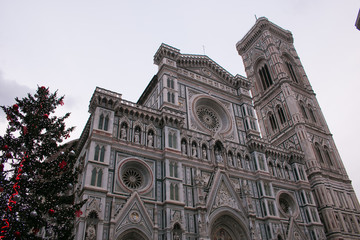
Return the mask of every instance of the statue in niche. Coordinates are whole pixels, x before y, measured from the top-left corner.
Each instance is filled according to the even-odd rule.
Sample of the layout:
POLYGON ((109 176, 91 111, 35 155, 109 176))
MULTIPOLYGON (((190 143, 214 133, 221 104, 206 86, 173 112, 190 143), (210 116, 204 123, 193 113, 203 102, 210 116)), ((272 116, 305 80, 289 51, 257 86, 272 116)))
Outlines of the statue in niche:
POLYGON ((120 136, 122 140, 126 140, 127 136, 127 130, 125 125, 124 124, 121 128, 120 132, 120 136))
POLYGON ((237 163, 239 168, 243 168, 242 167, 241 159, 239 155, 237 155, 237 163))
POLYGON ((87 229, 86 234, 86 240, 95 240, 96 238, 96 230, 94 225, 92 224, 91 223, 87 229))
POLYGON ((221 155, 220 149, 217 147, 215 149, 215 158, 217 163, 222 163, 223 161, 223 159, 221 155))
POLYGON ((181 147, 182 154, 186 154, 186 143, 187 142, 183 141, 182 140, 181 147))
POLYGON ((134 137, 134 141, 135 143, 139 143, 140 141, 140 133, 139 129, 136 129, 135 132, 134 137))
POLYGON ((202 147, 202 156, 204 160, 207 160, 207 152, 206 147, 202 147))
POLYGON ((196 146, 194 143, 192 146, 192 157, 197 157, 197 151, 196 146))
POLYGON ((148 137, 148 146, 151 147, 153 146, 153 136, 152 132, 149 132, 148 137))

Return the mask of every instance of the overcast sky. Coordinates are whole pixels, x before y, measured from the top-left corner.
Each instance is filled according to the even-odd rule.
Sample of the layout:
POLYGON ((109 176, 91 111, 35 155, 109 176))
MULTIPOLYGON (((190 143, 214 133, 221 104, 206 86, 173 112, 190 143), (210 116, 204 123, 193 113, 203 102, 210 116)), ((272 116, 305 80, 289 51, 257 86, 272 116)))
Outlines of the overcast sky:
MULTIPOLYGON (((63 112, 73 112, 67 125, 78 127, 71 137, 79 137, 89 115, 87 111, 90 98, 96 86, 102 87, 123 94, 124 99, 136 102, 158 68, 153 64, 153 56, 162 42, 180 49, 182 53, 201 54, 205 53, 211 58, 234 75, 238 74, 245 75, 241 57, 237 53, 235 45, 255 23, 255 15, 259 17, 264 16, 279 26, 292 32, 295 40, 294 44, 317 97, 358 196, 360 196, 360 158, 357 151, 360 147, 360 109, 359 105, 360 71, 360 33, 354 25, 360 6, 359 0, 336 1, 326 0, 312 1, 308 0, 258 1, 239 0, 233 1, 197 1, 191 0, 173 1, 63 0, 59 1, 39 0, 0 0, 0 105, 12 105, 16 96, 23 97, 28 92, 34 92, 38 85, 50 87, 51 91, 58 90, 61 95, 65 95, 65 105, 61 107, 63 112)), ((0 113, 0 132, 2 135, 6 126, 5 116, 0 113)))

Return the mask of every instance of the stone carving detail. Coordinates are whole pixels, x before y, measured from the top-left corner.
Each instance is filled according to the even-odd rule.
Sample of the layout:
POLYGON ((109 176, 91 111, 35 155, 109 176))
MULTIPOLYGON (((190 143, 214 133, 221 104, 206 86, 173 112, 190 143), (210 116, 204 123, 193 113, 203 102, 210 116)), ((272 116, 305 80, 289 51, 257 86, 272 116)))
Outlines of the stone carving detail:
POLYGON ((141 217, 140 213, 136 210, 132 210, 129 214, 129 220, 133 223, 137 223, 141 221, 141 217))
POLYGON ((224 206, 228 206, 231 208, 236 208, 237 206, 235 199, 232 197, 228 189, 225 185, 226 184, 222 183, 216 196, 214 204, 214 209, 224 206))
POLYGON ((201 106, 197 108, 196 112, 198 117, 203 125, 208 129, 213 131, 217 131, 219 129, 220 125, 219 117, 217 115, 212 109, 208 108, 205 106, 201 106))

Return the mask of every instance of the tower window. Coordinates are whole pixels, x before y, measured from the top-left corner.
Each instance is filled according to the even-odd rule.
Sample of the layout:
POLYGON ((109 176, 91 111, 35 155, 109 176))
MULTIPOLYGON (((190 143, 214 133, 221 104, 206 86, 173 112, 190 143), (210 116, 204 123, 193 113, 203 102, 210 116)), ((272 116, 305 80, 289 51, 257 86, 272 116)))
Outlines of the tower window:
POLYGON ((270 73, 270 72, 267 65, 265 64, 264 66, 259 69, 259 73, 262 85, 264 90, 268 89, 273 83, 270 73))
POLYGON ((103 129, 104 116, 102 113, 99 118, 98 129, 103 129))
POLYGON ((296 81, 294 82, 298 83, 298 81, 294 70, 292 65, 288 62, 286 62, 287 67, 291 77, 293 81, 296 81))
POLYGON ((277 111, 280 121, 281 124, 284 124, 286 121, 286 119, 283 108, 279 105, 277 105, 277 111))
POLYGON ((278 129, 275 117, 273 117, 275 116, 271 113, 270 112, 268 116, 272 130, 274 131, 278 129))
POLYGON ((104 130, 107 131, 108 130, 109 118, 108 116, 105 117, 104 126, 104 130))
POLYGON ((170 92, 167 93, 167 98, 168 102, 173 103, 175 103, 175 94, 170 92))
POLYGON ((323 164, 324 162, 320 148, 318 144, 316 142, 315 147, 316 155, 319 161, 323 164))
POLYGON ((316 123, 317 122, 313 111, 310 105, 309 104, 308 108, 310 115, 311 120, 316 123))
POLYGON ((167 87, 173 89, 174 89, 174 80, 172 78, 168 77, 167 80, 167 87))
POLYGON ((99 159, 99 155, 100 149, 99 145, 96 145, 95 149, 94 160, 98 160, 99 159))
POLYGON ((301 104, 301 110, 304 117, 304 118, 308 119, 308 118, 305 107, 301 104))

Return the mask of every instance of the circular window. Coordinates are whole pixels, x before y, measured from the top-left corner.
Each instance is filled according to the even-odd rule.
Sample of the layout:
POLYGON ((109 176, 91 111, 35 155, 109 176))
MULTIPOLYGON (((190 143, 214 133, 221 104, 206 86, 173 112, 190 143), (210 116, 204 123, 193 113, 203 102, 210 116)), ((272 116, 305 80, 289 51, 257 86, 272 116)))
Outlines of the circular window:
POLYGON ((141 192, 146 192, 151 187, 152 183, 152 172, 148 165, 144 162, 138 159, 127 159, 120 164, 118 174, 118 178, 122 186, 126 189, 130 191, 137 190, 141 192))
POLYGON ((224 132, 222 133, 228 132, 231 128, 230 114, 228 112, 222 105, 222 104, 215 100, 208 97, 199 96, 194 99, 193 104, 193 113, 198 123, 204 128, 213 132, 224 132))
POLYGON ((211 130, 218 130, 220 126, 219 118, 215 112, 211 109, 204 106, 201 106, 196 109, 196 111, 197 115, 202 124, 208 129, 211 130))
POLYGON ((283 214, 287 216, 294 216, 298 214, 298 207, 293 197, 287 193, 284 192, 280 194, 278 198, 278 205, 279 209, 282 213, 283 214))
POLYGON ((136 189, 140 187, 142 183, 143 179, 143 177, 141 173, 135 169, 131 168, 125 171, 122 176, 123 181, 127 187, 128 187, 132 189, 136 189))

